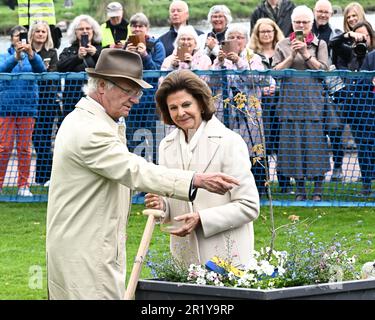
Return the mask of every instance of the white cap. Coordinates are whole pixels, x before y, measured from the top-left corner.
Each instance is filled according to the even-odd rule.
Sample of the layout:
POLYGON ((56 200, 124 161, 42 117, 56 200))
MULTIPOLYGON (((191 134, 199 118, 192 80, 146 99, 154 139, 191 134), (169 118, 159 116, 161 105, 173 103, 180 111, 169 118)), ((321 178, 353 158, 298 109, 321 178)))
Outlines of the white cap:
POLYGON ((122 5, 118 2, 112 2, 108 4, 106 8, 107 14, 107 16, 111 18, 111 17, 115 17, 122 16, 123 14, 123 9, 122 5))

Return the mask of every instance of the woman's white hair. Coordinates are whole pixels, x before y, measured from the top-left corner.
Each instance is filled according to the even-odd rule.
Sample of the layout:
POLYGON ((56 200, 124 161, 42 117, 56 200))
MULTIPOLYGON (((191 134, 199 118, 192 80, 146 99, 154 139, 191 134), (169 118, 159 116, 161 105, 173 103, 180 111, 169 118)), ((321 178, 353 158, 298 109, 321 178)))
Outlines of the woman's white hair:
POLYGON ((28 34, 28 40, 32 45, 34 34, 38 28, 38 27, 42 26, 46 28, 47 32, 47 38, 45 44, 44 42, 44 47, 47 51, 55 47, 53 42, 51 33, 50 28, 47 22, 43 21, 35 21, 30 27, 28 34))
POLYGON ((99 82, 103 80, 105 81, 105 84, 107 89, 112 89, 110 88, 114 87, 114 84, 101 78, 89 76, 87 84, 83 87, 83 91, 85 94, 86 95, 96 92, 99 86, 99 82))
POLYGON ((239 24, 235 23, 237 24, 232 24, 230 25, 225 33, 225 39, 228 40, 229 35, 236 32, 242 34, 244 37, 245 35, 246 43, 248 43, 250 38, 248 28, 243 25, 239 24))
POLYGON ((174 43, 174 47, 177 48, 179 40, 181 37, 181 36, 185 35, 192 36, 194 39, 196 43, 196 50, 199 50, 200 44, 199 38, 197 33, 194 28, 190 25, 185 25, 187 26, 181 26, 178 30, 177 36, 175 41, 174 43))
POLYGON ((226 21, 227 25, 231 23, 233 19, 232 18, 231 12, 229 8, 225 5, 215 5, 210 8, 207 18, 208 22, 211 23, 211 18, 213 14, 219 13, 223 13, 226 19, 226 21))
POLYGON ((74 19, 69 26, 69 27, 67 31, 67 38, 70 44, 72 44, 77 41, 76 30, 81 22, 84 21, 88 23, 92 27, 93 31, 93 40, 92 42, 96 44, 100 44, 102 39, 100 26, 96 20, 90 16, 88 15, 83 15, 85 14, 75 17, 74 19))
POLYGON ((299 15, 304 15, 308 16, 309 21, 312 22, 314 21, 314 14, 312 10, 308 7, 305 5, 301 5, 294 8, 292 13, 291 15, 291 19, 293 23, 295 17, 299 15))

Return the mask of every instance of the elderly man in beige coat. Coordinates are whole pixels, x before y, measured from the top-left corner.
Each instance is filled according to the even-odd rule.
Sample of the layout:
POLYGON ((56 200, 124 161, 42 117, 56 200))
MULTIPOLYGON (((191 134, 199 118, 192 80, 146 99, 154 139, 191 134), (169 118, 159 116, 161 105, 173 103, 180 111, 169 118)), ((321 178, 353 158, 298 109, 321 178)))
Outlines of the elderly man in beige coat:
POLYGON ((138 103, 142 93, 141 88, 151 88, 149 84, 142 80, 142 62, 137 54, 116 49, 104 49, 94 69, 86 69, 89 75, 87 96, 81 99, 74 110, 63 121, 56 138, 47 214, 47 238, 46 243, 49 299, 123 299, 125 291, 125 230, 131 203, 131 190, 139 190, 190 201, 196 196, 197 188, 203 188, 212 192, 223 194, 239 183, 236 179, 222 173, 196 173, 157 166, 129 152, 126 146, 124 127, 118 119, 127 116, 133 104, 138 103))

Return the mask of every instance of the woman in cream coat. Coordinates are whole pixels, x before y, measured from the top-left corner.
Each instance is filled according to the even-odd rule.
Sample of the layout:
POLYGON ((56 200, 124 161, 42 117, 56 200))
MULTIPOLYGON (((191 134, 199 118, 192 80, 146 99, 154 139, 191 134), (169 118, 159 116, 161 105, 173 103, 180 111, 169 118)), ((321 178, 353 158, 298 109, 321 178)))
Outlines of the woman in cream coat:
POLYGON ((243 139, 236 133, 228 129, 213 115, 215 111, 211 91, 205 82, 189 70, 179 70, 171 73, 164 79, 156 94, 157 109, 161 114, 164 123, 178 127, 162 140, 159 149, 159 163, 171 168, 176 168, 212 172, 218 170, 231 175, 240 181, 240 185, 222 196, 213 195, 203 191, 199 191, 194 202, 183 201, 160 197, 152 194, 147 194, 145 198, 146 207, 164 210, 166 215, 164 222, 180 220, 184 224, 176 230, 171 232, 171 251, 173 256, 185 264, 196 263, 205 263, 214 256, 229 260, 235 266, 245 266, 249 261, 253 248, 253 226, 252 221, 256 219, 259 213, 259 197, 252 173, 247 146, 243 139))

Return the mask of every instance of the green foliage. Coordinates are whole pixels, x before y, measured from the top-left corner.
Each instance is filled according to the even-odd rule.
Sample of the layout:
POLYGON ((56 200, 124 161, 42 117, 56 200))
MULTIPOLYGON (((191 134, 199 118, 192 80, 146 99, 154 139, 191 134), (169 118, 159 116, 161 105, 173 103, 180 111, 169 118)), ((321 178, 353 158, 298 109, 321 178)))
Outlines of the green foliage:
MULTIPOLYGON (((0 203, 0 300, 11 299, 47 299, 45 257, 46 203, 0 203), (29 285, 30 277, 30 270, 31 266, 40 266, 43 275, 42 288, 31 289, 29 285)), ((274 207, 276 226, 285 225, 291 221, 287 218, 291 215, 299 216, 301 222, 308 218, 314 219, 321 215, 324 219, 318 219, 308 228, 314 233, 317 240, 323 242, 329 242, 337 233, 351 239, 361 232, 363 240, 355 243, 353 254, 357 255, 357 267, 361 266, 364 262, 375 260, 375 248, 366 241, 375 241, 375 234, 373 226, 375 225, 375 208, 309 208, 287 207, 274 207)), ((147 218, 141 215, 143 205, 134 205, 132 211, 127 232, 127 280, 129 277, 136 252, 137 252, 147 218)), ((267 208, 262 208, 261 217, 254 223, 255 235, 255 245, 257 250, 269 244, 269 237, 267 208)), ((169 245, 167 240, 162 240, 165 236, 156 225, 149 251, 158 252, 160 256, 169 251, 169 245)), ((288 239, 286 234, 280 231, 276 238, 276 250, 287 250, 288 239)), ((153 277, 149 269, 143 268, 141 278, 148 278, 153 277)))

